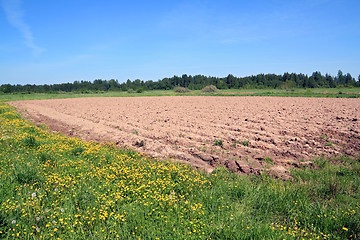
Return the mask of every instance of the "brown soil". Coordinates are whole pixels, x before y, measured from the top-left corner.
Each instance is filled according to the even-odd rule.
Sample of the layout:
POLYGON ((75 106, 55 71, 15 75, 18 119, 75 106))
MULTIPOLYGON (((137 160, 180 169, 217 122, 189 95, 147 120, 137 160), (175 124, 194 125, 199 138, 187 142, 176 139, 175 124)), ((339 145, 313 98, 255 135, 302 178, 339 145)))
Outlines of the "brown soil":
POLYGON ((360 99, 256 97, 165 96, 163 97, 111 98, 89 98, 19 101, 9 103, 29 115, 34 122, 47 124, 53 131, 60 131, 71 136, 79 136, 85 140, 106 141, 115 142, 121 146, 129 146, 156 157, 173 159, 189 163, 210 173, 216 166, 225 166, 234 171, 247 174, 251 173, 260 174, 263 170, 286 179, 289 166, 311 165, 310 159, 324 155, 329 157, 343 155, 354 156, 360 152, 360 99))

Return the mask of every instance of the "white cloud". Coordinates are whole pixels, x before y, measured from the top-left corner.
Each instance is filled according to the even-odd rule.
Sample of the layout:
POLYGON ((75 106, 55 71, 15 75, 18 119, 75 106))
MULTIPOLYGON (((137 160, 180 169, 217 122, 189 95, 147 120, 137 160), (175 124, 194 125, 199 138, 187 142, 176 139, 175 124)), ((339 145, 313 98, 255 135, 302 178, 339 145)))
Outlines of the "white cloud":
POLYGON ((19 31, 22 35, 23 36, 25 45, 31 49, 33 53, 33 55, 37 57, 41 55, 47 49, 40 47, 34 43, 34 37, 29 25, 26 24, 23 18, 24 15, 22 10, 21 9, 21 0, 3 0, 2 3, 3 8, 6 14, 8 22, 14 27, 19 30, 19 31))

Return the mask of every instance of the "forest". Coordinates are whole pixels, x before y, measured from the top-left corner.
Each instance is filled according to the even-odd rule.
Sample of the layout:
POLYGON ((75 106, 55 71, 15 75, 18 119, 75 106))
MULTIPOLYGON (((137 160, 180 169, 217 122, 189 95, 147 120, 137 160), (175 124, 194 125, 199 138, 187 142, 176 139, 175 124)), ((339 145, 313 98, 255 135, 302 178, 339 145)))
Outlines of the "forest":
POLYGON ((138 79, 132 81, 129 79, 125 82, 120 83, 118 80, 114 79, 109 80, 97 79, 92 82, 83 80, 70 83, 35 85, 28 84, 26 85, 20 85, 2 84, 0 87, 0 93, 40 93, 63 92, 78 92, 82 93, 98 91, 125 91, 170 90, 178 86, 187 88, 191 90, 199 90, 209 85, 213 85, 220 89, 262 89, 266 88, 273 89, 317 88, 355 87, 360 87, 360 74, 357 80, 348 73, 346 74, 339 70, 337 76, 332 76, 328 74, 322 75, 318 70, 310 76, 301 73, 299 74, 286 72, 282 75, 272 74, 261 74, 243 77, 237 77, 230 74, 224 78, 199 75, 190 76, 192 75, 183 74, 180 78, 179 76, 167 77, 157 81, 150 80, 146 81, 138 79))

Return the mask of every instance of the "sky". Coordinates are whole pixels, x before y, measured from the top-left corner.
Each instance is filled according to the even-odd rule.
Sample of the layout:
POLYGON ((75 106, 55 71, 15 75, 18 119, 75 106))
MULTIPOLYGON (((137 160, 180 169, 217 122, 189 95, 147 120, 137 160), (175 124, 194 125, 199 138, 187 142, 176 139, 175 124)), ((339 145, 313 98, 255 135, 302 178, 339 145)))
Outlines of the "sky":
POLYGON ((336 76, 340 69, 344 74, 349 73, 357 79, 360 73, 360 0, 254 0, 250 1, 234 0, 178 0, 174 1, 116 0, 61 0, 56 1, 40 0, 0 0, 0 84, 52 84, 79 81, 92 81, 96 79, 116 79, 120 82, 137 79, 157 81, 166 77, 201 74, 208 76, 224 77, 230 74, 241 77, 263 73, 282 74, 286 72, 302 73, 310 75, 316 71, 336 76))

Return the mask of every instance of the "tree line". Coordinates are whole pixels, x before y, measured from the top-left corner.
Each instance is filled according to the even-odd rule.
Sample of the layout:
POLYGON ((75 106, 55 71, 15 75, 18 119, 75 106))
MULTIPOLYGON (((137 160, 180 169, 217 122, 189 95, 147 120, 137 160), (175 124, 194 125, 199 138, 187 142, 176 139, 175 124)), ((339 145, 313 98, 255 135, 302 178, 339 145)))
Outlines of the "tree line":
POLYGON ((243 77, 237 77, 230 74, 224 78, 199 75, 190 76, 184 73, 181 77, 175 76, 155 81, 150 80, 146 81, 138 79, 131 81, 129 78, 126 82, 120 83, 116 79, 107 80, 97 79, 93 81, 75 81, 71 83, 35 85, 19 85, 4 84, 0 86, 0 93, 40 93, 63 92, 82 92, 80 93, 103 91, 126 91, 161 90, 170 90, 178 86, 194 90, 199 90, 209 85, 213 85, 220 89, 236 89, 269 88, 276 89, 281 88, 285 89, 304 88, 319 88, 354 87, 360 87, 360 74, 356 81, 349 73, 345 74, 339 69, 337 76, 332 76, 328 74, 323 75, 317 71, 310 76, 305 74, 285 73, 281 75, 273 74, 261 74, 243 77))

